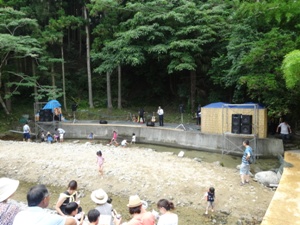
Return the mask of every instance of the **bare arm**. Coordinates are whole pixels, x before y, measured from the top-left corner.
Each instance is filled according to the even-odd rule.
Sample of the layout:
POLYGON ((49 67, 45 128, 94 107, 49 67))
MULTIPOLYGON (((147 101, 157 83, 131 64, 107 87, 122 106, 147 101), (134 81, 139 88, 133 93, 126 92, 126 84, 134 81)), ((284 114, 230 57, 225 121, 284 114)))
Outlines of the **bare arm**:
POLYGON ((66 198, 62 196, 63 197, 60 196, 56 204, 55 208, 59 215, 64 216, 66 215, 61 211, 61 209, 60 208, 63 203, 66 199, 66 198))

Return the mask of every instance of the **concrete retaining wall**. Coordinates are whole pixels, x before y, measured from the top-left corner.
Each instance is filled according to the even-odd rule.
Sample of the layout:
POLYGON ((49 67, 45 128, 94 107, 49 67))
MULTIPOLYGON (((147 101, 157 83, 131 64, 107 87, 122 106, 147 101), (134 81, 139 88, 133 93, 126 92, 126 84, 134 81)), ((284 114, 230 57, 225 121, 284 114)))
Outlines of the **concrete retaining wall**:
MULTIPOLYGON (((243 136, 226 137, 225 139, 223 135, 201 133, 200 131, 186 131, 179 129, 159 127, 148 127, 144 125, 105 124, 74 123, 61 123, 58 125, 40 123, 39 126, 40 126, 47 131, 54 132, 54 128, 58 126, 62 128, 66 131, 65 138, 80 139, 86 139, 88 135, 92 132, 95 134, 95 139, 106 139, 110 140, 112 136, 112 133, 115 129, 118 133, 118 143, 123 139, 130 141, 133 133, 135 133, 137 138, 137 142, 142 143, 158 144, 161 145, 178 147, 222 153, 222 150, 227 148, 229 154, 242 154, 243 150, 234 150, 234 146, 241 146, 244 139, 250 139, 243 136)), ((261 139, 256 139, 257 143, 256 144, 258 150, 261 156, 273 156, 279 154, 283 154, 283 145, 281 139, 272 139, 265 138, 261 139)))

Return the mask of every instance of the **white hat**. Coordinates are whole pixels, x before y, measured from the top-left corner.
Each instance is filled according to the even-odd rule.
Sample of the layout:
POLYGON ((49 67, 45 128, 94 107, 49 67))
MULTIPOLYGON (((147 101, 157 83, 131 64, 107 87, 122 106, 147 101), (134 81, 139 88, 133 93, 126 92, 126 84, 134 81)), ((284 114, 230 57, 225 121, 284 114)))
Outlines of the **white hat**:
POLYGON ((129 203, 126 205, 130 208, 139 206, 143 204, 138 195, 132 195, 134 196, 130 196, 129 199, 129 203))
POLYGON ((0 202, 4 202, 3 201, 8 199, 17 189, 19 185, 19 181, 17 180, 10 179, 10 178, 9 178, 4 177, 0 178, 0 202))
POLYGON ((97 189, 99 190, 96 190, 91 193, 91 197, 92 201, 93 201, 97 204, 103 204, 107 202, 108 196, 106 192, 102 189, 97 189))

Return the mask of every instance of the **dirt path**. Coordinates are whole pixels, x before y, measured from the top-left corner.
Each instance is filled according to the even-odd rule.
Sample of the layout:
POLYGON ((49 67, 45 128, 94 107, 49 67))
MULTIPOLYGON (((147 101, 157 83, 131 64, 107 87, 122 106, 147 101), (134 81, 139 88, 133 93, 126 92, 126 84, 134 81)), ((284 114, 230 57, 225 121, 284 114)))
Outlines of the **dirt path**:
POLYGON ((127 148, 104 146, 100 144, 93 145, 80 143, 76 144, 70 143, 55 144, 19 142, 13 141, 0 141, 0 173, 9 177, 29 182, 36 182, 58 186, 64 186, 72 179, 77 180, 81 187, 90 191, 101 187, 109 193, 116 195, 127 197, 132 194, 139 194, 142 199, 155 203, 161 198, 171 199, 177 206, 191 207, 202 212, 204 208, 204 202, 200 199, 210 186, 214 186, 217 193, 216 210, 237 218, 254 218, 260 220, 264 215, 274 193, 275 192, 255 182, 245 186, 240 186, 239 172, 235 169, 224 168, 217 163, 200 162, 187 158, 181 158, 171 153, 160 153, 149 149, 132 147, 127 148), (105 166, 105 178, 101 180, 97 173, 96 162, 96 153, 100 149, 106 161, 105 166))

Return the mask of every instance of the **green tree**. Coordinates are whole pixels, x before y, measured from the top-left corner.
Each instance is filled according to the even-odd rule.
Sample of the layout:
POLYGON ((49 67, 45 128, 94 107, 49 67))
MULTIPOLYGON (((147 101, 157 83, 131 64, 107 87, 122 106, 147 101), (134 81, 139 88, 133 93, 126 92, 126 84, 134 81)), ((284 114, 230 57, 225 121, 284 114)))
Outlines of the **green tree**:
MULTIPOLYGON (((21 86, 30 87, 34 87, 36 84, 36 77, 31 76, 19 71, 11 65, 17 62, 23 61, 29 58, 37 58, 41 50, 40 45, 37 39, 33 37, 33 32, 37 29, 38 25, 36 20, 28 18, 24 13, 15 10, 7 7, 8 8, 0 8, 0 77, 0 89, 3 89, 3 84, 7 83, 8 86, 15 86, 14 91, 9 94, 18 94, 17 88, 21 86)), ((8 115, 9 113, 3 99, 8 98, 11 96, 2 96, 5 91, 1 91, 0 98, 0 103, 8 115)))

